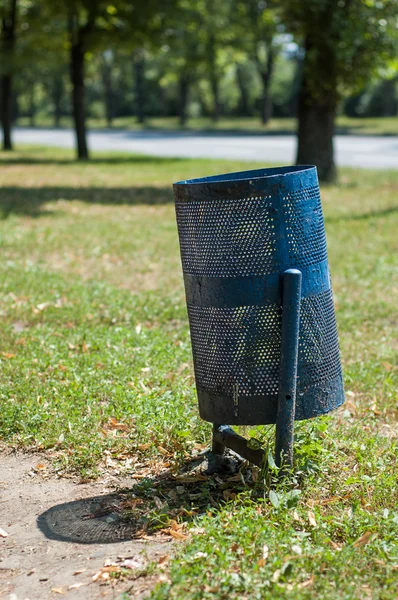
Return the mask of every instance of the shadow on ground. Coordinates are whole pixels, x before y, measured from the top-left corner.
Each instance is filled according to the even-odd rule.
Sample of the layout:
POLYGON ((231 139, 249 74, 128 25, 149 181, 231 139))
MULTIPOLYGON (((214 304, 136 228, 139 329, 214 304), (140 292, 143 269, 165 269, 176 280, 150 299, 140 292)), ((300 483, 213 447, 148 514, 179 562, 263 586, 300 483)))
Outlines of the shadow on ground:
MULTIPOLYGON (((3 186, 0 198, 0 219, 6 219, 12 215, 25 215, 31 217, 50 216, 58 213, 57 209, 45 207, 46 204, 61 201, 81 201, 89 204, 116 205, 162 205, 174 202, 171 184, 170 187, 144 186, 116 187, 69 187, 65 186, 43 187, 39 188, 31 187, 3 186)), ((324 218, 327 223, 351 220, 363 220, 369 218, 377 218, 387 216, 398 211, 398 206, 391 206, 383 209, 354 214, 345 214, 324 218)))
MULTIPOLYGON (((116 151, 113 157, 106 153, 106 156, 101 156, 95 155, 86 161, 79 161, 75 158, 66 158, 57 156, 53 158, 41 156, 42 152, 42 147, 38 147, 37 151, 38 157, 17 155, 15 156, 8 156, 0 162, 1 165, 49 165, 60 166, 71 165, 90 168, 90 166, 101 166, 124 165, 129 164, 133 166, 146 164, 167 166, 169 164, 173 164, 186 160, 178 157, 159 157, 147 155, 132 154, 131 156, 126 155, 125 153, 121 154, 116 151)), ((35 151, 31 147, 30 154, 35 151)))
POLYGON ((160 205, 173 202, 173 192, 171 187, 142 186, 128 187, 68 187, 64 186, 35 188, 11 186, 3 186, 0 200, 0 219, 5 219, 13 214, 33 217, 48 216, 57 211, 42 207, 49 202, 66 201, 80 201, 92 204, 115 205, 160 205))
POLYGON ((84 544, 106 544, 159 535, 169 532, 171 519, 175 522, 190 522, 194 517, 203 513, 212 508, 217 510, 250 484, 251 471, 246 471, 247 483, 239 471, 242 461, 235 457, 227 456, 222 459, 208 452, 199 459, 188 462, 176 476, 168 471, 159 476, 145 478, 129 489, 121 490, 115 493, 78 500, 57 505, 42 513, 37 520, 37 526, 47 538, 65 542, 72 542, 84 544))

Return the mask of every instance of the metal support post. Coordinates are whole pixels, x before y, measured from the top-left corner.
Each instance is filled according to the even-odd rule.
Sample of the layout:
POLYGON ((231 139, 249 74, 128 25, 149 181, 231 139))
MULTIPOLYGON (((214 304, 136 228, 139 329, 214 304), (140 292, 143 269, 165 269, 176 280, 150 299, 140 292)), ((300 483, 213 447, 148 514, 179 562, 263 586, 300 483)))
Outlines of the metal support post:
POLYGON ((299 335, 300 307, 302 272, 296 269, 290 269, 284 272, 283 279, 282 318, 280 376, 278 398, 278 408, 276 420, 276 431, 275 460, 278 467, 282 465, 293 466, 293 450, 297 371, 299 335))

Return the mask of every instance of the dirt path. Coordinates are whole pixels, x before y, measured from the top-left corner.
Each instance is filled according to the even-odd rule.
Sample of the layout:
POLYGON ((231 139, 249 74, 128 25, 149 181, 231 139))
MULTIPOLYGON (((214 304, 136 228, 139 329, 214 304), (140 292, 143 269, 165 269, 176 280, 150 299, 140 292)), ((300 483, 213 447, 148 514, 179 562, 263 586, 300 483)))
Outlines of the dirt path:
POLYGON ((64 597, 69 600, 82 599, 86 600, 119 599, 124 591, 129 590, 132 598, 144 598, 158 577, 142 575, 149 560, 160 560, 171 551, 171 543, 157 540, 131 539, 131 534, 123 523, 117 522, 117 510, 113 515, 111 509, 115 488, 131 485, 132 481, 123 481, 110 476, 100 482, 80 484, 73 480, 48 476, 50 469, 42 456, 4 454, 0 455, 0 597, 9 600, 44 600, 64 597), (111 570, 131 574, 128 578, 118 579, 112 576, 111 570), (101 507, 105 503, 108 509, 101 513, 101 507))

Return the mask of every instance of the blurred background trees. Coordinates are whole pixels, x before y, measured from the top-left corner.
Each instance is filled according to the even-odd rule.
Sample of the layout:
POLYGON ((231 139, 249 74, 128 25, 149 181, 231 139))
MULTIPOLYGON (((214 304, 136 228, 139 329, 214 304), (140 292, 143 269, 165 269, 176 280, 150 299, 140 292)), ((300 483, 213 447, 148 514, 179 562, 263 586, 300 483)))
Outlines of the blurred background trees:
POLYGON ((321 179, 329 180, 334 178, 333 138, 335 115, 342 114, 359 119, 366 116, 396 116, 398 107, 397 0, 310 0, 305 3, 295 0, 168 0, 161 3, 151 0, 0 0, 0 111, 4 149, 12 149, 11 124, 59 126, 74 125, 78 159, 87 159, 86 122, 102 125, 127 124, 134 120, 145 125, 146 119, 157 117, 177 117, 181 127, 200 117, 217 121, 221 118, 235 120, 256 119, 260 132, 273 117, 298 118, 298 163, 316 163, 321 179))

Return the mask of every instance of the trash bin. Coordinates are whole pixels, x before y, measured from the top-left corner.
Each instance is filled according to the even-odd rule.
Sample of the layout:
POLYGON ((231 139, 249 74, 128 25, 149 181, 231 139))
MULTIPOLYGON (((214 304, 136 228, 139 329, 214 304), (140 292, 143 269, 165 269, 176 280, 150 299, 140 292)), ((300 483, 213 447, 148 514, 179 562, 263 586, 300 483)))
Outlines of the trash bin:
POLYGON ((306 419, 329 412, 344 402, 343 381, 322 211, 316 168, 312 166, 290 166, 240 172, 181 181, 174 184, 175 205, 192 345, 196 385, 201 418, 216 424, 245 425, 276 423, 284 373, 280 371, 284 344, 294 333, 286 333, 282 343, 282 323, 291 308, 283 306, 284 275, 289 269, 301 272, 301 292, 298 305, 299 323, 296 355, 294 419, 306 419))

